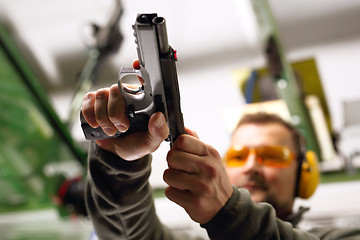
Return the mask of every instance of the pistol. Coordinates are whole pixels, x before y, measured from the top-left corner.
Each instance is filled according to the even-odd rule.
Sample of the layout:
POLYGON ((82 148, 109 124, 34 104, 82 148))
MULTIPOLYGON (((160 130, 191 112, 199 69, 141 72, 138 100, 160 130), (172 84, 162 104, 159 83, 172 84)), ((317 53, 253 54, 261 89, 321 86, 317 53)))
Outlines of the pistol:
POLYGON ((120 137, 136 131, 146 131, 148 127, 148 122, 151 115, 156 112, 161 111, 165 116, 170 132, 167 141, 169 141, 171 146, 178 136, 185 133, 185 131, 180 103, 180 95, 175 62, 177 61, 176 51, 169 45, 168 40, 166 26, 166 20, 162 17, 158 17, 156 13, 151 14, 138 14, 134 25, 133 26, 138 58, 140 65, 140 69, 128 68, 121 68, 118 77, 118 87, 120 92, 126 101, 127 107, 127 115, 130 122, 129 129, 124 133, 117 132, 114 136, 108 136, 102 131, 101 127, 93 128, 88 124, 82 114, 80 116, 81 125, 86 139, 91 140, 95 140, 116 137, 120 137))

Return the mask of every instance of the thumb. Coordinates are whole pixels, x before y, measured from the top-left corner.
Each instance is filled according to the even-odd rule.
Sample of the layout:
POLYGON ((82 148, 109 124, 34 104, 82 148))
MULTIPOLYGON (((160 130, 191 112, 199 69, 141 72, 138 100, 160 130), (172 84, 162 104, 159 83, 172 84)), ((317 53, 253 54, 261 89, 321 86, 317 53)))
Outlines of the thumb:
POLYGON ((156 112, 150 117, 148 125, 148 143, 149 145, 153 145, 155 149, 154 150, 168 137, 169 133, 169 129, 164 115, 160 112, 156 112))

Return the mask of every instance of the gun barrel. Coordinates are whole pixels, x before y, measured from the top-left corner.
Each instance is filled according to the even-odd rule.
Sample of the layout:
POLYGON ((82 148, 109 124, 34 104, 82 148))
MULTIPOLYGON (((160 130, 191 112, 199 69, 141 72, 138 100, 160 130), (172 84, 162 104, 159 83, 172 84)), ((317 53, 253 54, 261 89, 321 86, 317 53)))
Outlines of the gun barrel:
POLYGON ((165 18, 161 17, 155 17, 153 20, 153 24, 155 25, 156 31, 158 37, 159 53, 162 54, 160 55, 169 53, 169 45, 167 35, 166 23, 165 18))

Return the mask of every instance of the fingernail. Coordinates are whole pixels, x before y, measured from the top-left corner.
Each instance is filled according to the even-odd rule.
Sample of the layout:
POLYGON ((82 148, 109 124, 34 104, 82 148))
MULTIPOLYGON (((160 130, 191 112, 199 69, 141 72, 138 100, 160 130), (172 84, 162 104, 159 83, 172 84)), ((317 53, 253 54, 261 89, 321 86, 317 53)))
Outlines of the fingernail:
POLYGON ((87 121, 89 123, 96 123, 96 119, 94 118, 89 117, 91 118, 89 118, 88 116, 87 121))
POLYGON ((128 129, 128 127, 120 123, 116 123, 118 124, 115 124, 116 128, 121 132, 122 132, 122 133, 127 131, 128 129))
POLYGON ((165 122, 161 116, 158 116, 158 117, 155 121, 154 123, 157 128, 161 128, 164 124, 165 122))
POLYGON ((102 128, 105 133, 110 136, 114 135, 114 130, 112 128, 108 127, 104 127, 102 128))
POLYGON ((90 95, 88 94, 84 96, 83 101, 85 103, 91 102, 92 99, 90 95))

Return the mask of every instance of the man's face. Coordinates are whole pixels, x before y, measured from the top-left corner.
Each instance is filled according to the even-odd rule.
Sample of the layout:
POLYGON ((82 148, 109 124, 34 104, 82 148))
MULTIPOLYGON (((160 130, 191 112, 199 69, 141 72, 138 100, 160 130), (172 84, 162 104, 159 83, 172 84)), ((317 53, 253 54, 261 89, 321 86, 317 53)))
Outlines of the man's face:
MULTIPOLYGON (((271 167, 262 165, 257 162, 256 159, 255 153, 250 153, 244 166, 238 167, 227 167, 227 170, 231 183, 236 186, 248 189, 254 202, 267 202, 273 205, 276 210, 278 215, 287 214, 291 212, 294 200, 297 163, 295 157, 290 166, 282 168, 271 167)), ((260 146, 273 145, 284 146, 289 147, 293 152, 295 149, 294 144, 289 130, 283 126, 277 123, 271 123, 267 124, 245 124, 241 126, 235 131, 231 142, 232 146, 246 146, 251 148, 260 146)))

